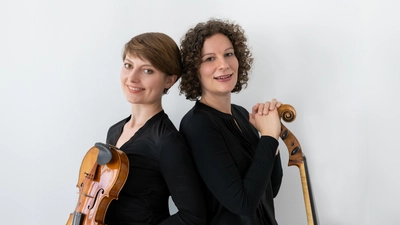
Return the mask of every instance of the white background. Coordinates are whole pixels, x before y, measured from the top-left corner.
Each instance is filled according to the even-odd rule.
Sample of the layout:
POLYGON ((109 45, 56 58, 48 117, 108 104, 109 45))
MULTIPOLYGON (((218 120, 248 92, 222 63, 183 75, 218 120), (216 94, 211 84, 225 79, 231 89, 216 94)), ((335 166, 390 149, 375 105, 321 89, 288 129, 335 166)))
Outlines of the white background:
MULTIPOLYGON (((75 207, 78 190, 75 186, 82 157, 95 142, 104 141, 108 127, 128 115, 131 110, 120 89, 119 73, 122 65, 121 54, 123 46, 130 38, 142 32, 155 31, 167 33, 178 42, 188 28, 211 17, 231 19, 239 23, 246 31, 255 61, 248 88, 233 97, 233 101, 250 109, 253 104, 274 98, 294 106, 297 111, 297 120, 287 125, 300 141, 308 161, 320 223, 324 225, 400 225, 399 211, 400 185, 398 170, 399 110, 397 89, 400 83, 400 29, 399 2, 386 0, 346 0, 324 1, 313 0, 259 1, 210 0, 196 1, 145 1, 123 0, 118 1, 88 0, 55 1, 51 0, 21 1, 2 0, 0 4, 0 102, 1 106, 0 117, 1 180, 0 203, 1 224, 24 224, 45 225, 64 224, 75 207)), ((281 142, 284 177, 281 191, 276 199, 276 214, 280 225, 305 225, 306 219, 299 173, 297 167, 287 167, 288 152, 281 142)), ((164 97, 164 108, 177 127, 183 114, 194 104, 178 94, 178 89, 176 84, 168 95, 164 97)))

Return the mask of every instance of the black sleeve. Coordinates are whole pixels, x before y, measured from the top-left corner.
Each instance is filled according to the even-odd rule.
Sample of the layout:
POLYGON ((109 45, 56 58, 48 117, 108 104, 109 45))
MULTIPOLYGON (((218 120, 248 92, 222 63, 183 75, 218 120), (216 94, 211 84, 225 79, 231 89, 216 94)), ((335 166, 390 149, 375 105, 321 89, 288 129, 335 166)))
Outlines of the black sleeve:
POLYGON ((161 225, 179 225, 183 224, 198 225, 206 224, 206 211, 204 190, 201 185, 201 181, 192 158, 191 157, 185 140, 179 132, 174 132, 165 139, 162 145, 162 150, 160 156, 160 168, 171 194, 172 199, 177 207, 178 212, 162 222, 161 225))
POLYGON ((283 172, 281 161, 280 152, 277 152, 279 153, 275 156, 275 160, 273 170, 271 176, 271 184, 273 193, 273 197, 276 197, 278 193, 282 182, 283 172))
POLYGON ((196 165, 201 176, 208 188, 222 205, 234 213, 244 215, 250 215, 254 214, 259 203, 266 190, 268 184, 269 184, 274 165, 276 150, 278 146, 278 141, 272 137, 268 136, 262 136, 259 141, 253 160, 243 178, 240 174, 232 158, 225 142, 226 141, 221 133, 221 128, 218 123, 207 117, 198 114, 194 117, 188 118, 182 123, 180 128, 191 148, 196 165))

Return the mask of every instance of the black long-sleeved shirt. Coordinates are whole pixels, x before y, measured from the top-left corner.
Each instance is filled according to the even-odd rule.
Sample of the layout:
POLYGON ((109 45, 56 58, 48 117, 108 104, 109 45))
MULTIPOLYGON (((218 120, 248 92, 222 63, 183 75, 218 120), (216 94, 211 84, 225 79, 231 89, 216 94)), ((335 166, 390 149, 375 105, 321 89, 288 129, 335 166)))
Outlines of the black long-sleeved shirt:
MULTIPOLYGON (((152 225, 157 224, 168 225, 181 225, 185 224, 196 225, 200 225, 205 224, 206 216, 206 212, 203 191, 200 187, 201 182, 189 152, 185 139, 177 130, 164 111, 161 111, 146 122, 135 134, 132 138, 119 148, 126 153, 128 157, 130 166, 127 180, 119 195, 119 199, 112 201, 107 211, 105 221, 107 225, 152 225), (175 214, 170 216, 168 204, 168 199, 170 194, 179 211, 175 214)), ((111 126, 108 133, 106 142, 115 146, 123 130, 124 124, 131 118, 129 117, 111 126)))
POLYGON ((260 136, 258 132, 249 121, 249 112, 242 107, 231 104, 232 115, 223 113, 197 101, 195 105, 183 118, 180 125, 180 130, 185 137, 190 147, 198 170, 207 188, 207 209, 208 219, 207 224, 214 225, 277 225, 275 218, 273 198, 277 195, 281 184, 283 173, 279 154, 275 156, 279 141, 269 136, 260 136))

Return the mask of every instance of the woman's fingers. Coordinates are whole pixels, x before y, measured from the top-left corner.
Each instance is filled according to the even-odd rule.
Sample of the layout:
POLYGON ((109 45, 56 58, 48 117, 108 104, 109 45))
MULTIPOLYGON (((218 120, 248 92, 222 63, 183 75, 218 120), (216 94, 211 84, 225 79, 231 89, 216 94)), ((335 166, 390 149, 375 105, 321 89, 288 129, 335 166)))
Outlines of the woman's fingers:
POLYGON ((275 110, 275 109, 280 107, 283 104, 279 101, 277 101, 274 97, 271 101, 267 101, 263 103, 258 103, 252 107, 252 113, 253 115, 257 113, 257 114, 262 115, 268 115, 269 111, 275 110))
POLYGON ((258 103, 252 107, 252 115, 258 114, 261 115, 266 114, 264 115, 268 114, 268 107, 265 107, 265 103, 258 103))
POLYGON ((271 103, 267 101, 267 102, 264 103, 263 113, 262 114, 264 115, 268 115, 269 111, 270 111, 271 103))
POLYGON ((275 99, 272 99, 269 105, 269 109, 271 110, 275 110, 273 109, 278 108, 282 105, 282 103, 274 98, 275 99))
POLYGON ((250 114, 254 115, 254 114, 258 113, 258 111, 259 103, 258 103, 252 107, 252 113, 250 114))

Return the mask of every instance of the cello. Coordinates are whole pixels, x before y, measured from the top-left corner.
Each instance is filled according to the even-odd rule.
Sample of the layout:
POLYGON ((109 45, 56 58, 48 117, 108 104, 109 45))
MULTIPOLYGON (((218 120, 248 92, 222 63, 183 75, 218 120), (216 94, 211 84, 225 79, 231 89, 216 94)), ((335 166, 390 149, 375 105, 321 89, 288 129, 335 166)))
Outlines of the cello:
MULTIPOLYGON (((293 133, 281 123, 281 130, 280 137, 285 144, 289 152, 289 159, 288 166, 297 166, 299 170, 302 187, 305 206, 308 225, 319 225, 319 222, 313 196, 307 164, 306 157, 302 151, 301 145, 293 133)), ((286 122, 291 122, 295 120, 296 116, 296 112, 294 108, 290 105, 286 104, 282 104, 278 109, 280 119, 286 122)))
POLYGON ((111 201, 118 198, 119 193, 126 181, 129 170, 129 163, 127 155, 116 147, 111 145, 97 142, 92 148, 91 147, 84 157, 80 168, 77 186, 79 190, 79 195, 77 204, 74 212, 70 214, 69 218, 66 225, 103 225, 107 209, 111 201))

